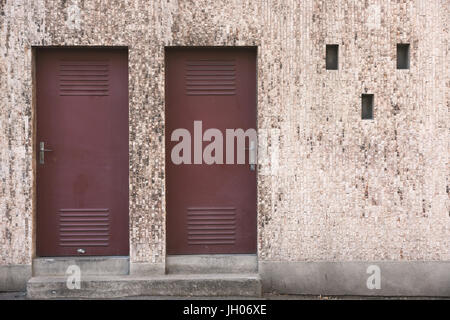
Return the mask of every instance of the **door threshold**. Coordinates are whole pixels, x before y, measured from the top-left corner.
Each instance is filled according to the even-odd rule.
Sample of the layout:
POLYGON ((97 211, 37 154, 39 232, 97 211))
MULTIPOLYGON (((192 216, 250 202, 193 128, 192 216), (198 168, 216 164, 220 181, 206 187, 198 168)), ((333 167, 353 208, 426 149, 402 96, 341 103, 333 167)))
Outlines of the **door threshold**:
POLYGON ((103 275, 107 276, 120 275, 128 275, 130 267, 129 258, 128 256, 66 256, 62 257, 38 257, 33 260, 32 268, 33 270, 33 276, 62 276, 67 275, 69 271, 72 273, 69 268, 74 266, 80 268, 81 276, 86 275, 103 275))
POLYGON ((166 267, 167 273, 172 274, 180 273, 189 274, 227 273, 258 273, 258 259, 256 254, 202 254, 200 255, 170 255, 166 257, 166 267))

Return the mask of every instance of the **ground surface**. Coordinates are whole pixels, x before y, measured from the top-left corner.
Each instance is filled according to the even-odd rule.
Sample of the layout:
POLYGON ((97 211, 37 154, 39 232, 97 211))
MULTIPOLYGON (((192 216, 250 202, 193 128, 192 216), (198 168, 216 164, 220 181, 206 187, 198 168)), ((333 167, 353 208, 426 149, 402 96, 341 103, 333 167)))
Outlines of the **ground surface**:
MULTIPOLYGON (((326 296, 304 295, 290 295, 266 294, 262 297, 256 299, 261 300, 418 300, 425 299, 430 300, 441 299, 450 300, 450 297, 378 297, 370 296, 372 297, 364 296, 326 296)), ((126 297, 118 299, 120 300, 210 300, 253 300, 256 298, 242 297, 196 297, 174 296, 138 296, 134 297, 126 297)), ((24 292, 0 292, 0 300, 27 300, 26 293, 24 292)))

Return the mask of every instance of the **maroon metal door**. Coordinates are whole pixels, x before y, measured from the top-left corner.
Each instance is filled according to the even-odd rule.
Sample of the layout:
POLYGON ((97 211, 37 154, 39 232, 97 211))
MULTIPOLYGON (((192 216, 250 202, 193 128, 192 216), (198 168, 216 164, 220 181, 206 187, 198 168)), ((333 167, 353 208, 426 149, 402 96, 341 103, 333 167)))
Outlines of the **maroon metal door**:
MULTIPOLYGON (((226 129, 256 129, 256 50, 251 48, 167 48, 166 56, 166 167, 167 250, 167 254, 256 253, 256 172, 249 167, 247 154, 245 164, 200 164, 174 164, 171 158, 172 148, 180 142, 171 141, 171 133, 178 128, 185 128, 191 132, 192 163, 194 159, 194 121, 202 121, 203 132, 211 128, 218 128, 222 133, 225 147, 226 129)), ((202 142, 202 149, 211 142, 202 142)), ((224 163, 226 157, 224 148, 223 155, 224 163)))
POLYGON ((37 135, 36 139, 37 191, 37 256, 114 255, 128 255, 128 78, 127 51, 123 49, 97 49, 47 48, 37 50, 36 61, 37 135))

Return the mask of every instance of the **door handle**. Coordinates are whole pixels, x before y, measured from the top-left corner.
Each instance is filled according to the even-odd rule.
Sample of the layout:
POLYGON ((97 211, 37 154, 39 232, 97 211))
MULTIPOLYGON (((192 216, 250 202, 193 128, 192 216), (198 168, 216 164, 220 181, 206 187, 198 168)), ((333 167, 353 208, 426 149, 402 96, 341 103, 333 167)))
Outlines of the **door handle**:
POLYGON ((250 147, 245 149, 249 151, 249 159, 250 169, 251 171, 255 171, 256 167, 256 145, 255 141, 250 141, 249 146, 250 147))
POLYGON ((45 144, 44 142, 40 142, 39 155, 39 162, 40 164, 44 164, 45 162, 45 152, 50 152, 54 150, 49 149, 45 149, 45 144))

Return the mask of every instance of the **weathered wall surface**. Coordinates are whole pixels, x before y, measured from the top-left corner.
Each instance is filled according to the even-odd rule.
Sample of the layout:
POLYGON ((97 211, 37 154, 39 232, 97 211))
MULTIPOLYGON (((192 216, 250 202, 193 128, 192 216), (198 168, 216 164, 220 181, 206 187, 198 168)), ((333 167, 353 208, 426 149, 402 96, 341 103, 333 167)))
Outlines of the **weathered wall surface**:
POLYGON ((258 120, 260 129, 278 129, 281 134, 277 140, 279 147, 279 169, 272 163, 262 168, 259 177, 259 257, 263 260, 307 261, 318 260, 450 260, 449 172, 448 155, 449 20, 450 3, 444 0, 387 1, 282 1, 232 0, 226 1, 146 0, 110 1, 68 0, 59 1, 0 0, 0 264, 30 264, 33 250, 33 180, 32 139, 33 134, 32 79, 32 46, 68 45, 129 46, 130 146, 130 234, 132 262, 164 263, 165 250, 164 173, 164 46, 179 45, 258 45, 258 120), (398 42, 411 42, 411 70, 396 70, 396 46, 398 42), (324 57, 326 43, 340 44, 340 70, 326 72, 324 57), (375 121, 362 121, 360 114, 360 94, 366 92, 375 94, 375 121))

